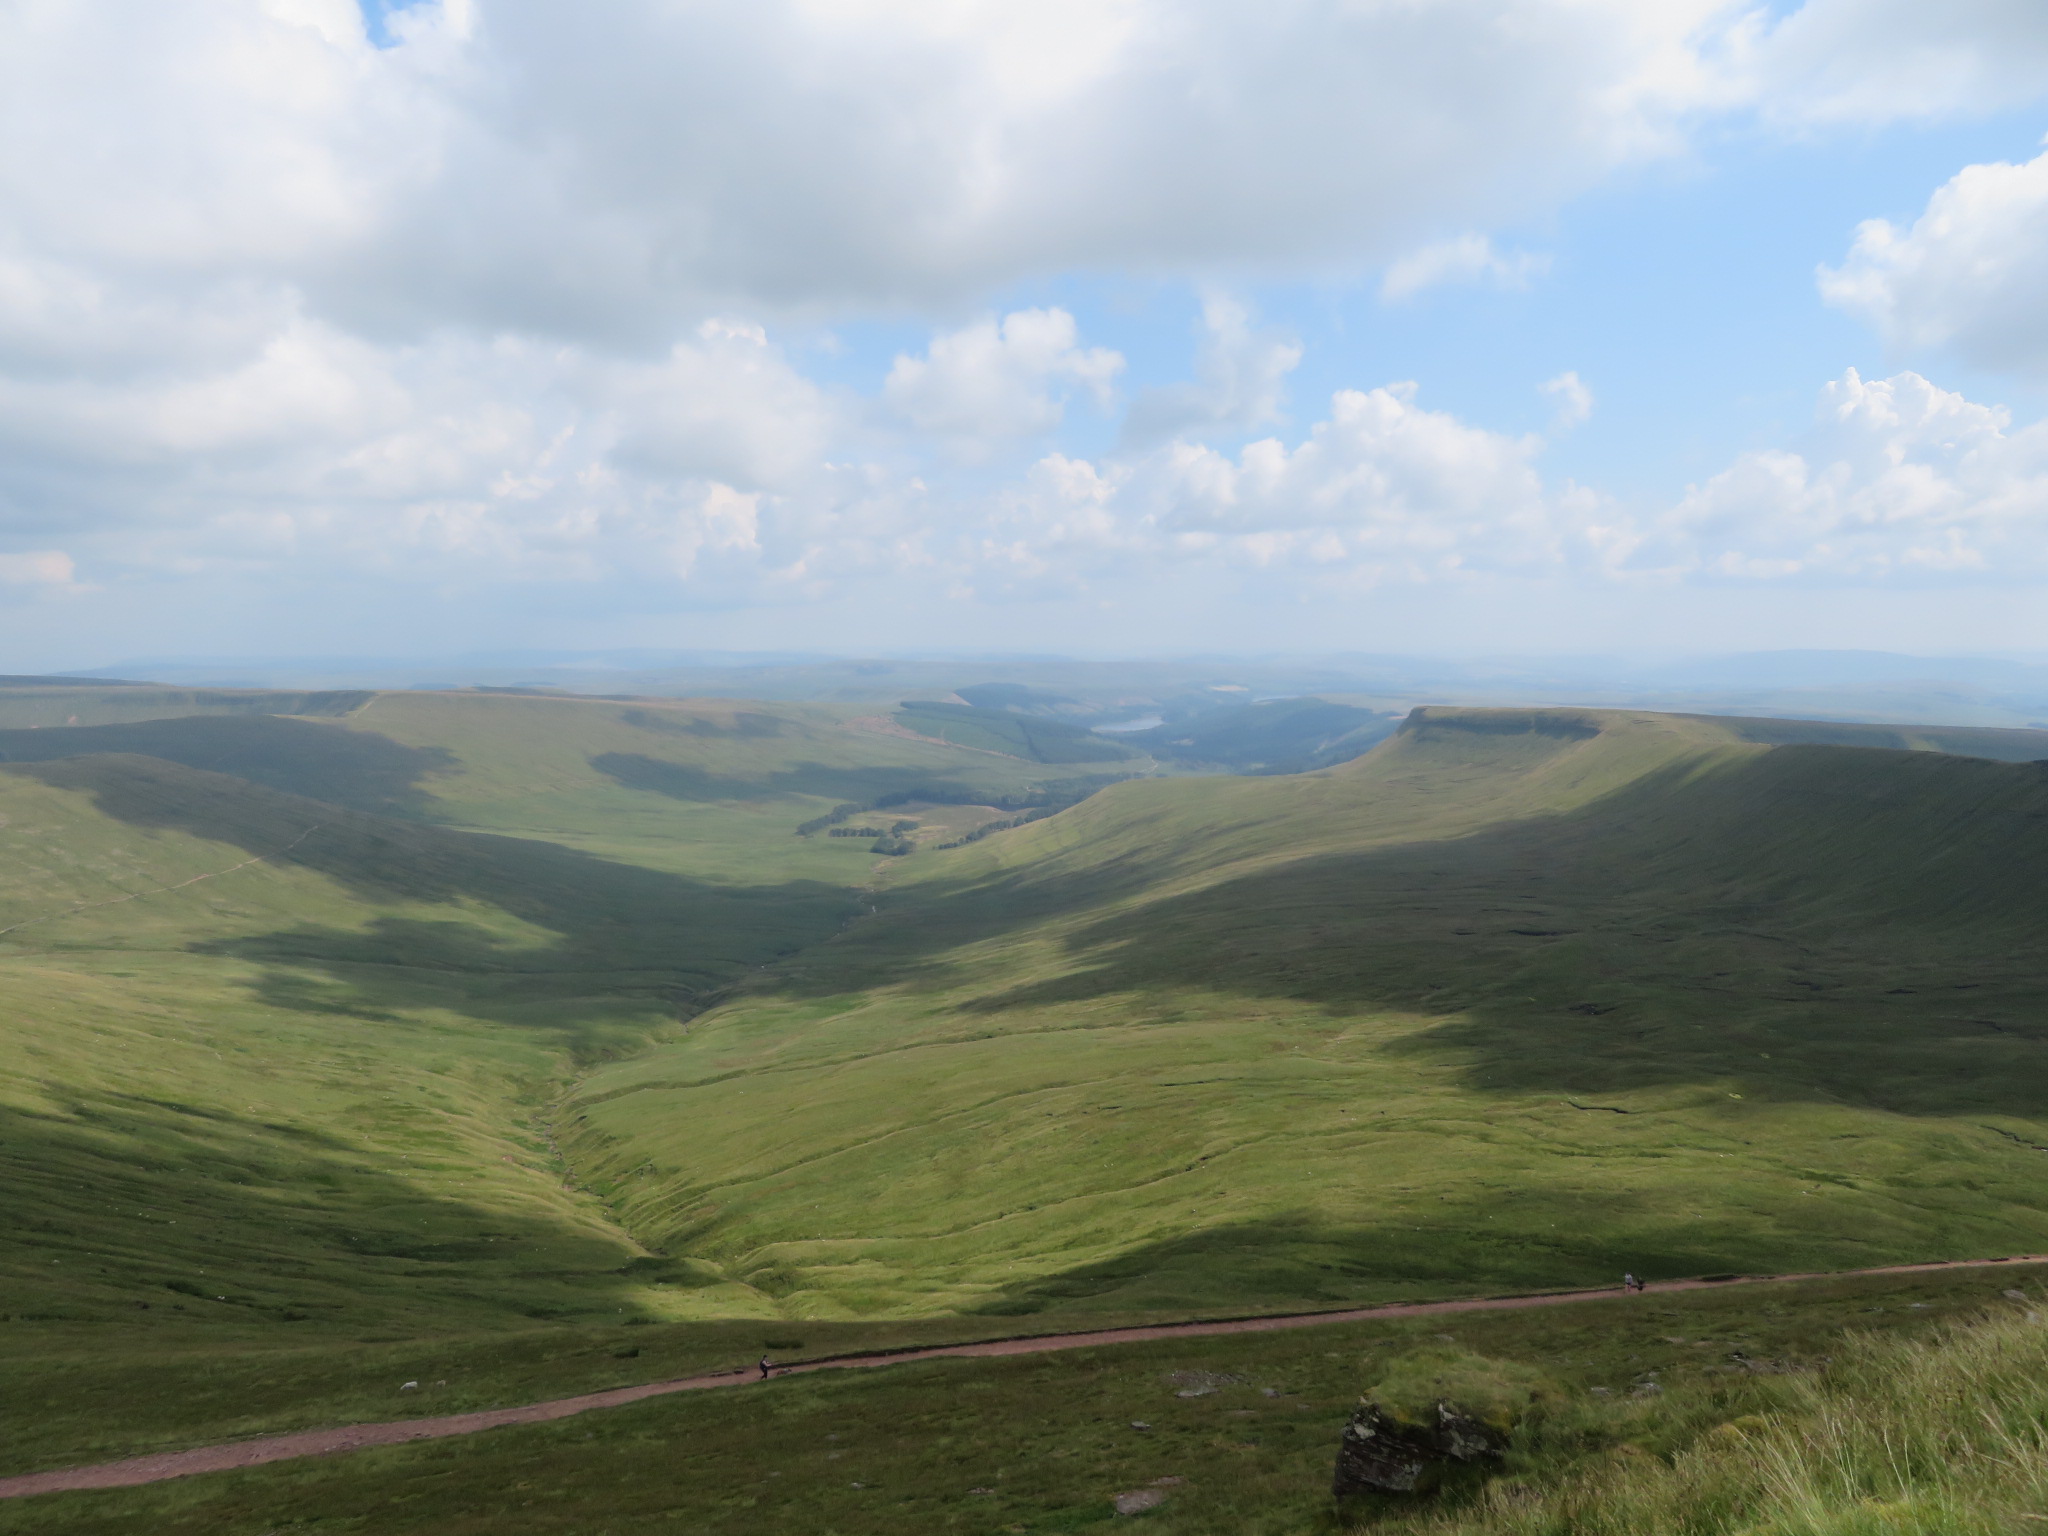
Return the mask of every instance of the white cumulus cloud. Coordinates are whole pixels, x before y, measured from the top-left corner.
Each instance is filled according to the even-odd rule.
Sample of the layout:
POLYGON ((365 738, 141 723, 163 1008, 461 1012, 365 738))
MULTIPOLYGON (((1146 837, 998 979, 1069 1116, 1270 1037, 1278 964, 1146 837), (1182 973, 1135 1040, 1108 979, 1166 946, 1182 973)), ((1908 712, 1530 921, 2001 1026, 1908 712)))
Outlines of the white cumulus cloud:
MULTIPOLYGON (((1679 153, 1711 113, 1813 121, 1961 111, 2039 89, 2041 8, 2031 0, 1818 0, 1772 25, 1746 0, 1433 0, 1432 4, 1206 0, 630 0, 573 8, 543 0, 429 0, 391 18, 392 47, 373 45, 351 0, 23 0, 0 11, 0 580, 54 589, 119 575, 354 570, 413 581, 692 582, 722 602, 768 587, 809 594, 849 572, 885 569, 970 581, 977 569, 1223 557, 1408 574, 1613 556, 1620 523, 1598 498, 1542 482, 1538 439, 1504 436, 1425 408, 1408 386, 1339 392, 1321 424, 1237 449, 1239 434, 1274 431, 1301 344, 1212 295, 1192 380, 1138 395, 1117 457, 1050 457, 991 503, 933 488, 927 463, 989 455, 1057 428, 1071 400, 1109 401, 1124 365, 1055 307, 994 311, 899 358, 874 400, 812 379, 779 341, 845 318, 972 313, 1048 274, 1131 273, 1200 285, 1381 272, 1393 298, 1448 281, 1526 282, 1541 258, 1499 249, 1490 230, 1541 215, 1620 168, 1679 153)), ((1907 339, 1946 339, 1989 359, 2045 357, 2041 163, 1966 171, 1910 230, 1869 227, 1829 290, 1907 339)), ((1588 398, 1557 380, 1550 391, 1565 426, 1588 398)))
POLYGON ((1542 439, 1501 434, 1420 405, 1414 383, 1340 391, 1332 397, 1329 414, 1295 444, 1268 437, 1231 454, 1182 438, 1135 459, 1093 464, 1059 455, 1047 457, 1001 504, 988 549, 1036 577, 1190 563, 1295 568, 1349 581, 1428 580, 1483 570, 1541 573, 1598 561, 1609 513, 1602 500, 1574 487, 1547 488, 1537 466, 1542 439))
POLYGON ((1691 489, 1665 517, 1636 559, 1640 565, 1712 576, 1783 579, 2036 577, 2048 572, 2048 422, 2015 430, 2005 409, 1974 403, 1911 372, 1867 382, 1851 369, 1822 391, 1811 441, 1796 448, 1747 453, 1722 473, 1691 489))
POLYGON ((1821 272, 1821 288, 1828 300, 1873 322, 1896 347, 1954 346, 1964 357, 1993 366, 2048 370, 2048 152, 2026 162, 1970 165, 1935 192, 1921 216, 1907 229, 1879 219, 1862 224, 1844 265, 1821 272))
POLYGON ((1125 360, 1113 350, 1080 347, 1075 319, 1061 308, 1018 310, 999 319, 989 315, 965 327, 934 337, 924 357, 898 355, 883 386, 884 401, 918 430, 976 445, 1049 432, 1064 416, 1064 385, 1079 386, 1105 407, 1125 360))

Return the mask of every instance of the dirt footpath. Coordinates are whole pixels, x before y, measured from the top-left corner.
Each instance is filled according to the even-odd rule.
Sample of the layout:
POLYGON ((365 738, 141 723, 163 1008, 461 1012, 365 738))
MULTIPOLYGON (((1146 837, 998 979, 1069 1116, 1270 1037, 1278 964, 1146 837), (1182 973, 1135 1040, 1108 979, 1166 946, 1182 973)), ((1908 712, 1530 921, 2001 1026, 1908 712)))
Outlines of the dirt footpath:
MULTIPOLYGON (((0 1498, 136 1485, 302 1457, 331 1455, 368 1447, 466 1435, 498 1427, 547 1421, 678 1392, 743 1386, 760 1378, 752 1369, 612 1389, 503 1409, 286 1434, 42 1473, 0 1478, 0 1498)), ((1380 1306, 1346 1310, 1033 1336, 820 1359, 775 1366, 774 1375, 883 1366, 933 1358, 1011 1356, 1163 1339, 1267 1332, 1365 1320, 1538 1307, 1625 1297, 1620 1288, 1380 1306)), ((2030 1255, 2003 1259, 1952 1261, 1827 1273, 1662 1282, 1648 1286, 1645 1294, 1662 1294, 1751 1283, 1810 1281, 2048 1262, 2048 1256, 2030 1255)))

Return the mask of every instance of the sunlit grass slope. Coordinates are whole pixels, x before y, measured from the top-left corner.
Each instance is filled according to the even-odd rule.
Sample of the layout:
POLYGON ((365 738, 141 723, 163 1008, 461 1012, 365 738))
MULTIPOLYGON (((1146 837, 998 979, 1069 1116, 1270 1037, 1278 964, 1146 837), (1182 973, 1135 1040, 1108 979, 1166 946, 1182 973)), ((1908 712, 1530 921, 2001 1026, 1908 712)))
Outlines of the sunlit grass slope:
MULTIPOLYGON (((585 701, 482 694, 288 695, 103 688, 0 690, 0 1217, 11 1239, 0 1247, 0 1443, 121 1449, 176 1439, 180 1423, 224 1434, 381 1408, 391 1369, 363 1340, 433 1338, 474 1403, 566 1371, 634 1373, 637 1346, 564 1343, 564 1326, 657 1321, 718 1276, 648 1255, 576 1181, 553 1145, 553 1103, 582 1069, 672 1032, 731 980, 830 936, 850 918, 876 863, 863 841, 794 835, 821 808, 924 787, 1019 795, 1065 771, 930 742, 830 709, 585 701)), ((732 1347, 716 1329, 668 1349, 681 1367, 726 1359, 732 1347)), ((754 1291, 728 1287, 737 1315, 773 1312, 754 1291)))
MULTIPOLYGON (((454 1378, 437 1403, 478 1405, 746 1358, 763 1341, 710 1328, 643 1349, 602 1324, 654 1323, 717 1275, 652 1257, 576 1181, 553 1145, 553 1102, 583 1068, 669 1033, 731 979, 824 939, 847 921, 876 862, 863 841, 794 835, 820 809, 924 786, 1015 796, 1065 771, 920 740, 834 711, 466 695, 294 696, 87 689, 0 700, 0 1224, 0 1443, 18 1466, 390 1411, 405 1374, 454 1378), (428 1338, 433 1358, 395 1357, 396 1341, 428 1338)), ((736 1291, 734 1314, 773 1312, 753 1291, 736 1291)))
POLYGON ((565 1120, 564 1149, 641 1240, 724 1275, 703 1304, 732 1305, 741 1288, 796 1315, 1285 1306, 1611 1280, 1615 1275, 1816 1268, 2048 1248, 2048 1127, 2039 952, 2048 882, 2048 769, 1933 753, 1755 742, 1756 723, 1590 711, 1427 711, 1360 762, 1297 778, 1123 784, 1056 818, 947 854, 908 860, 873 916, 766 978, 671 1042, 586 1077, 565 1120))
POLYGON ((871 863, 863 841, 793 836, 796 826, 839 803, 861 803, 921 788, 1010 796, 1081 774, 1103 772, 1101 763, 1047 764, 920 738, 879 716, 828 706, 712 701, 609 701, 530 696, 394 692, 377 695, 342 722, 415 751, 443 754, 442 766, 419 774, 420 814, 451 824, 538 837, 617 856, 748 883, 802 876, 862 882, 871 863))
POLYGON ((579 1066, 668 1030, 732 977, 834 931, 849 911, 843 889, 811 880, 732 889, 533 841, 470 834, 364 814, 144 756, 99 755, 0 768, 0 1062, 0 1349, 120 1348, 120 1335, 242 1337, 280 1345, 322 1336, 521 1326, 559 1316, 618 1317, 652 1293, 629 1267, 643 1251, 566 1179, 549 1139, 546 1105, 579 1066))
MULTIPOLYGON (((926 1536, 1143 1530, 1158 1536, 1331 1536, 1342 1530, 1482 1536, 2008 1536, 2041 1510, 2048 1336, 2000 1291, 2039 1288, 2038 1271, 2017 1267, 1655 1295, 1539 1310, 1379 1320, 1282 1333, 1179 1339, 1004 1359, 950 1360, 789 1377, 732 1391, 685 1393, 548 1424, 122 1489, 0 1503, 0 1531, 47 1536, 246 1536, 309 1530, 404 1536, 605 1536, 681 1530, 704 1536, 926 1536), (1328 1492, 1340 1429, 1362 1393, 1405 1378, 1430 1383, 1449 1362, 1464 1376, 1530 1382, 1539 1393, 1500 1469, 1459 1479, 1438 1497, 1363 1501, 1337 1519, 1328 1492), (1131 1489, 1165 1493, 1140 1522, 1117 1515, 1112 1500, 1131 1489)), ((414 1375, 444 1374, 431 1352, 414 1375)))
POLYGON ((41 761, 92 753, 145 754, 362 810, 556 842, 628 861, 747 885, 810 877, 851 885, 867 879, 867 842, 794 835, 796 827, 834 806, 933 788, 948 797, 1014 798, 1117 767, 1116 763, 1046 763, 921 737, 882 716, 843 707, 715 701, 623 701, 480 692, 282 693, 102 687, 0 689, 0 761, 41 761))

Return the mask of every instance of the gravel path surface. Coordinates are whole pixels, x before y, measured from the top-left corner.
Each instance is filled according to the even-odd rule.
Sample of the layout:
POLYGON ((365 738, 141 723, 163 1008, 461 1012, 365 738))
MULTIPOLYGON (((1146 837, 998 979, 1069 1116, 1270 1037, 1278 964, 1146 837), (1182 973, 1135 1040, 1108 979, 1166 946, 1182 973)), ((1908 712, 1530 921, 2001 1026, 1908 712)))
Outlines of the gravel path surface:
MULTIPOLYGON (((678 1392, 743 1386, 760 1378, 752 1369, 619 1388, 502 1409, 284 1434, 67 1469, 0 1478, 0 1498, 129 1486, 304 1457, 331 1455, 362 1448, 465 1435, 497 1427, 547 1421, 678 1392)), ((1376 1306, 1356 1309, 1034 1336, 819 1359, 775 1366, 774 1375, 882 1366, 931 1358, 1011 1356, 1173 1338, 1268 1332, 1364 1320, 1538 1307, 1625 1297, 1616 1288, 1376 1306)), ((1769 1281, 1793 1282, 2048 1262, 2048 1256, 2032 1255, 2002 1259, 1950 1261, 1826 1273, 1661 1282, 1638 1294, 1661 1294, 1769 1281)))

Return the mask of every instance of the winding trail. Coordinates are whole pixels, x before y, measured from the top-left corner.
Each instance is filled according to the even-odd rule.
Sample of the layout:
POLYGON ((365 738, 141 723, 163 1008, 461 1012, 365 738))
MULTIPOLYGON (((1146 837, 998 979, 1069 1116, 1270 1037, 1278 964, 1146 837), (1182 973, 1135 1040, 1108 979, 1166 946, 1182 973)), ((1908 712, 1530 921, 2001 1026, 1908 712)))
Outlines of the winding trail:
MULTIPOLYGON (((680 1392, 741 1386, 758 1380, 753 1370, 739 1370, 607 1390, 508 1408, 291 1433, 54 1471, 0 1478, 0 1498, 133 1486, 205 1473, 421 1440, 462 1436, 497 1427, 543 1422, 680 1392)), ((1378 1306, 1346 1310, 1142 1326, 1086 1332, 1031 1336, 814 1359, 775 1366, 775 1376, 889 1365, 938 1358, 1012 1356, 1177 1338, 1268 1332, 1379 1319, 1519 1309, 1625 1298, 1621 1289, 1596 1289, 1378 1306)), ((1680 1280, 1650 1284, 1642 1294, 1660 1294, 1762 1283, 1791 1283, 2015 1265, 2048 1264, 2048 1254, 1995 1259, 1943 1261, 1834 1272, 1680 1280)))
POLYGON ((75 904, 71 907, 24 920, 0 929, 1 936, 21 929, 100 908, 173 892, 201 882, 216 879, 287 854, 315 832, 323 829, 328 824, 322 823, 307 828, 289 843, 269 853, 257 855, 225 869, 200 874, 168 886, 161 886, 153 890, 125 893, 119 896, 99 901, 75 904))

